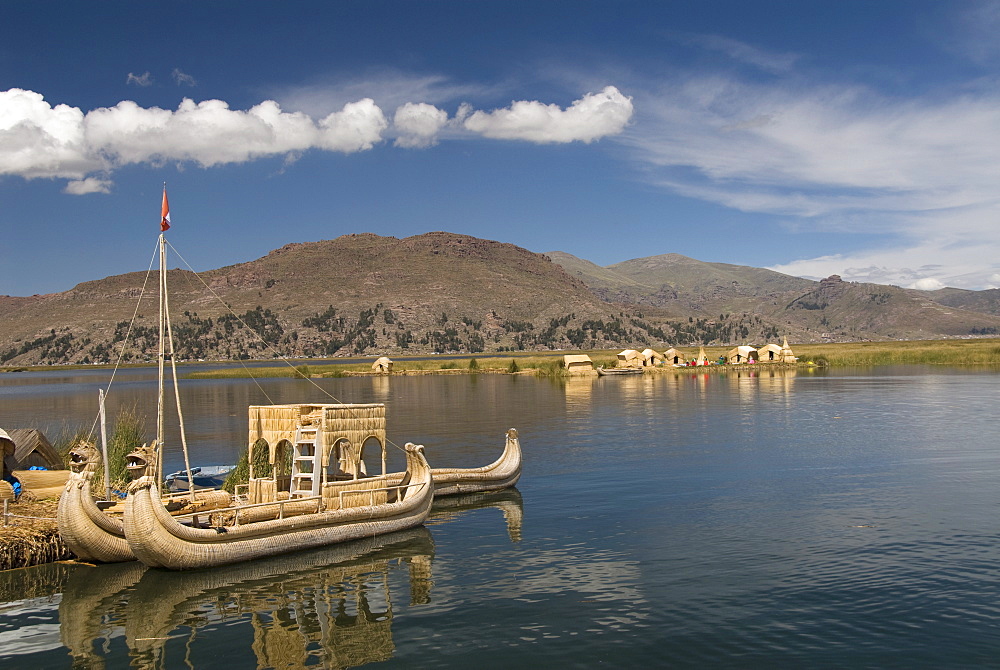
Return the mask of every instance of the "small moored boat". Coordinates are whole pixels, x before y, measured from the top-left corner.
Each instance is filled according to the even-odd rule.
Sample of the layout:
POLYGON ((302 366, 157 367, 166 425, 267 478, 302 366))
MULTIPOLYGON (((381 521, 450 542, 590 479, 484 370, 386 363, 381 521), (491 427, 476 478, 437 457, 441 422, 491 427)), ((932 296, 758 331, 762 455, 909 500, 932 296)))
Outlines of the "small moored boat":
POLYGON ((608 368, 598 367, 596 370, 599 376, 631 375, 643 374, 643 368, 638 368, 625 367, 619 368, 608 368))

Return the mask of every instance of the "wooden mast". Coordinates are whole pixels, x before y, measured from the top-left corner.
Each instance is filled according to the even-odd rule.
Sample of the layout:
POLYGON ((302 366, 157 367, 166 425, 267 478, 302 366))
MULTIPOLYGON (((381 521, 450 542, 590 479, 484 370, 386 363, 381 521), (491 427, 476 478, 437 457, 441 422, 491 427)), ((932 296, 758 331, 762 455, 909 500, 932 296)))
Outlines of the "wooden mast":
POLYGON ((166 188, 164 183, 163 201, 161 215, 161 231, 159 238, 160 298, 158 365, 158 400, 157 441, 156 445, 158 482, 163 483, 164 413, 165 359, 169 358, 184 462, 187 475, 190 498, 193 502, 196 497, 187 444, 175 360, 175 352, 169 310, 169 301, 167 287, 166 254, 166 245, 164 232, 169 228, 169 211, 167 201, 166 188))

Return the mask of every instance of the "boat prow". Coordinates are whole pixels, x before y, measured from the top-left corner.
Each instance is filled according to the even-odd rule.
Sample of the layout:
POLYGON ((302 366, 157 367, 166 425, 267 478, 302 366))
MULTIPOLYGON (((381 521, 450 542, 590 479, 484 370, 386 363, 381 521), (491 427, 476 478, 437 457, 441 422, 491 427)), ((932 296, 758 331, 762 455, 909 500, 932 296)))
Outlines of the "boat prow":
POLYGON ((60 497, 57 512, 57 521, 60 537, 72 553, 81 560, 94 562, 111 563, 135 560, 135 556, 127 542, 121 518, 107 514, 99 508, 91 492, 91 481, 100 459, 99 452, 93 443, 81 440, 70 449, 70 468, 72 472, 60 497))
POLYGON ((522 455, 517 429, 512 428, 507 431, 504 451, 496 461, 486 466, 475 468, 436 468, 431 470, 434 483, 435 495, 439 497, 460 494, 502 490, 514 486, 521 475, 522 455))

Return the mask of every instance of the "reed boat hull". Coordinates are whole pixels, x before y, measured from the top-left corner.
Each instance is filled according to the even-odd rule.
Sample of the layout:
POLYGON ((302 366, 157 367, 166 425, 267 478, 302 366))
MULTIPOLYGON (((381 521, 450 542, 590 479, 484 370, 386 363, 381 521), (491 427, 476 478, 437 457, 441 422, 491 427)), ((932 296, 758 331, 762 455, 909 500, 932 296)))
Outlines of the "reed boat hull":
POLYGON ((122 520, 104 513, 97 505, 91 493, 90 477, 85 474, 72 473, 60 497, 57 513, 57 522, 60 536, 69 550, 81 560, 93 562, 112 563, 137 560, 126 539, 122 520))
POLYGON ((643 374, 644 370, 641 368, 606 368, 598 367, 596 370, 599 376, 607 376, 630 375, 643 374))
POLYGON ((401 501, 338 509, 221 528, 199 528, 183 525, 169 515, 159 498, 159 492, 152 478, 144 477, 135 483, 127 498, 124 518, 125 536, 138 559, 149 566, 174 570, 198 569, 230 564, 404 530, 421 525, 428 516, 434 496, 430 470, 421 447, 407 444, 407 478, 398 486, 408 486, 401 501))
MULTIPOLYGON (((434 494, 436 498, 471 493, 499 491, 514 486, 520 478, 522 465, 522 454, 516 429, 508 429, 506 436, 506 441, 503 453, 496 461, 488 465, 476 468, 434 468, 430 470, 434 486, 434 494)), ((389 476, 392 481, 398 481, 403 477, 403 473, 394 473, 389 476)))
POLYGON ((514 486, 520 478, 522 465, 522 454, 516 429, 509 429, 507 433, 504 451, 498 460, 491 464, 477 468, 437 468, 431 470, 434 483, 435 495, 439 497, 469 493, 497 491, 514 486))

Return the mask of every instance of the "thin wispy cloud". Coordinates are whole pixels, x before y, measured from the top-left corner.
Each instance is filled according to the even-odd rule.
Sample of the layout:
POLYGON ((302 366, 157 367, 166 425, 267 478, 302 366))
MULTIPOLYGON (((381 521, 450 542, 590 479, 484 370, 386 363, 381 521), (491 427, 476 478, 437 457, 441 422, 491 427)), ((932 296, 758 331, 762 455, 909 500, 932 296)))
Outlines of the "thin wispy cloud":
POLYGON ((506 90, 506 86, 458 83, 442 75, 413 75, 393 70, 389 71, 382 70, 367 73, 361 78, 326 81, 280 89, 271 92, 272 97, 285 109, 303 112, 312 116, 318 116, 358 98, 371 98, 383 109, 396 109, 414 101, 441 107, 452 103, 456 105, 462 101, 494 98, 501 90, 506 90))
POLYGON ((197 83, 194 77, 176 68, 172 72, 172 77, 175 83, 179 86, 188 86, 193 87, 197 85, 197 83))
POLYGON ((961 273, 966 286, 980 286, 998 269, 1000 246, 995 175, 1000 173, 1000 95, 990 90, 965 90, 959 95, 894 98, 860 85, 803 84, 798 78, 767 83, 707 74, 659 83, 636 96, 639 113, 630 131, 621 137, 649 181, 681 194, 742 211, 790 218, 798 228, 842 232, 882 232, 896 237, 896 243, 868 253, 817 257, 774 266, 781 271, 807 276, 856 271, 852 279, 874 280, 879 273, 864 268, 886 267, 897 283, 914 283, 925 277, 950 281, 961 273), (940 241, 951 238, 977 240, 978 249, 946 252, 940 241), (947 254, 953 262, 937 263, 933 260, 947 254))
POLYGON ((774 73, 782 73, 790 71, 799 58, 798 54, 773 52, 733 39, 719 35, 701 34, 685 34, 680 37, 690 44, 709 50, 722 53, 734 61, 751 65, 764 71, 774 73))
POLYGON ((147 71, 140 75, 137 75, 131 72, 128 73, 126 80, 126 85, 134 85, 142 87, 152 86, 153 80, 151 73, 147 71))

